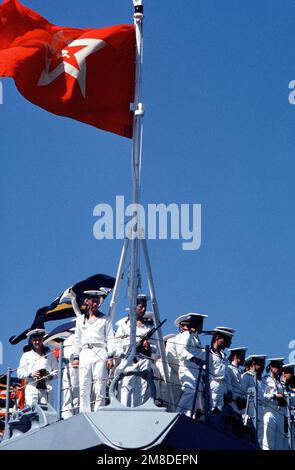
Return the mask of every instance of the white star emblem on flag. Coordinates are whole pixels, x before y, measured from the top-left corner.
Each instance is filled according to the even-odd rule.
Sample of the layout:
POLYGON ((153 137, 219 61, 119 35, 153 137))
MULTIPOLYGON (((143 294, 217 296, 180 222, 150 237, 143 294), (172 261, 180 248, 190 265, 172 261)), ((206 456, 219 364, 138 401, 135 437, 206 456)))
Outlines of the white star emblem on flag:
POLYGON ((38 82, 38 86, 44 86, 49 84, 55 80, 59 76, 64 73, 72 76, 77 80, 83 97, 85 98, 86 78, 86 57, 92 54, 106 45, 105 41, 98 39, 90 39, 78 39, 73 41, 68 44, 51 58, 47 60, 46 68, 42 72, 38 82), (55 62, 58 64, 54 67, 55 62))

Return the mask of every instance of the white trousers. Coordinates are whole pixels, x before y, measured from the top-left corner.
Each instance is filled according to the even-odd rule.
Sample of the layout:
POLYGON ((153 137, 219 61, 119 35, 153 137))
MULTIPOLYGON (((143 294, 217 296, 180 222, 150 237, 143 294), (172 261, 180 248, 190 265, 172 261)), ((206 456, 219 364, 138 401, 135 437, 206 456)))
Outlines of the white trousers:
POLYGON ((173 402, 171 411, 175 411, 180 400, 182 392, 181 383, 179 379, 179 374, 177 374, 171 369, 169 378, 170 380, 170 384, 169 384, 172 390, 173 402))
POLYGON ((179 401, 177 406, 176 411, 184 414, 191 417, 191 412, 194 400, 195 394, 197 393, 196 399, 195 410, 199 410, 204 411, 203 384, 200 379, 198 384, 197 384, 199 375, 199 367, 195 365, 190 361, 181 361, 179 368, 179 379, 181 384, 182 394, 179 401), (198 385, 198 391, 196 392, 197 385, 198 385))
POLYGON ((227 390, 226 384, 225 381, 218 380, 214 379, 210 379, 210 402, 211 410, 217 408, 220 410, 222 410, 224 406, 224 394, 226 394, 227 390))
MULTIPOLYGON (((120 392, 121 399, 121 403, 129 407, 134 407, 139 406, 145 402, 150 396, 147 381, 143 379, 139 376, 133 375, 123 376, 120 392)), ((140 371, 151 370, 151 361, 148 359, 138 359, 138 362, 128 367, 128 371, 140 371)))
POLYGON ((106 388, 108 374, 106 366, 107 355, 105 349, 95 347, 91 348, 83 348, 80 353, 79 377, 80 391, 80 412, 96 411, 101 406, 105 404, 106 388))
POLYGON ((62 416, 64 420, 70 417, 79 412, 79 393, 80 395, 79 386, 79 368, 74 368, 69 364, 65 366, 63 373, 63 401, 62 416))
POLYGON ((263 418, 263 437, 262 446, 263 450, 288 450, 288 440, 287 436, 284 431, 284 427, 285 417, 282 409, 278 410, 268 408, 265 411, 263 418))
MULTIPOLYGON (((264 425, 263 421, 264 411, 262 404, 258 404, 258 412, 257 427, 256 431, 258 443, 260 448, 262 448, 263 444, 264 425)), ((254 427, 256 426, 255 409, 253 398, 250 402, 248 412, 248 416, 250 416, 252 423, 254 427)))
POLYGON ((25 401, 26 405, 31 406, 35 401, 39 404, 45 404, 49 403, 49 404, 53 405, 53 388, 51 384, 47 382, 46 384, 47 388, 43 390, 44 389, 37 389, 36 385, 28 383, 25 388, 25 401))

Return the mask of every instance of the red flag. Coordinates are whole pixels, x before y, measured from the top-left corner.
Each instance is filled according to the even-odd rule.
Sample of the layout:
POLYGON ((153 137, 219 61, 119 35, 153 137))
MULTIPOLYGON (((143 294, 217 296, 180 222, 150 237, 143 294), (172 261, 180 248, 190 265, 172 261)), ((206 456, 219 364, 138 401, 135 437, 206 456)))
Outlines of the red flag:
POLYGON ((31 102, 55 114, 66 116, 123 136, 132 138, 132 122, 133 116, 129 106, 134 97, 135 73, 135 33, 133 25, 121 25, 97 29, 81 29, 55 26, 35 12, 22 5, 16 0, 5 0, 0 7, 0 75, 14 78, 18 90, 31 102))

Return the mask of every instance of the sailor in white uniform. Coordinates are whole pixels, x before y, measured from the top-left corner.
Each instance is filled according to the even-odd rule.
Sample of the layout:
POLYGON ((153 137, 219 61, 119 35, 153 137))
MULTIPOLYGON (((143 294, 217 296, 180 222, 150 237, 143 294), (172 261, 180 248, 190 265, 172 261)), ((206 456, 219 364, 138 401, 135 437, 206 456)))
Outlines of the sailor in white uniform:
POLYGON ((259 355, 255 354, 247 357, 244 362, 247 363, 248 370, 242 375, 242 384, 243 388, 247 394, 247 404, 245 413, 251 420, 255 427, 257 421, 257 428, 256 430, 259 446, 262 447, 263 433, 263 419, 264 411, 263 407, 264 397, 264 383, 262 380, 262 376, 265 366, 266 355, 259 355))
POLYGON ((242 373, 239 367, 244 364, 247 348, 243 347, 237 348, 232 348, 228 350, 230 353, 229 360, 230 364, 228 367, 229 371, 229 375, 231 383, 232 397, 232 401, 230 404, 233 410, 238 414, 242 415, 246 405, 246 394, 243 388, 242 379, 242 373))
POLYGON ((77 318, 75 331, 74 346, 73 365, 79 365, 80 403, 80 411, 85 412, 94 410, 95 411, 101 406, 105 404, 106 390, 108 371, 113 365, 113 346, 114 338, 111 320, 98 310, 106 294, 103 289, 98 291, 83 291, 86 296, 85 303, 87 307, 86 314, 77 318), (90 402, 93 395, 94 404, 90 402))
MULTIPOLYGON (((120 390, 120 395, 121 403, 130 407, 135 407, 143 404, 150 395, 150 392, 146 381, 139 376, 130 374, 123 377, 120 390)), ((134 359, 134 363, 127 368, 129 372, 137 372, 152 371, 153 360, 157 359, 157 348, 153 340, 144 340, 141 351, 137 353, 134 359)), ((117 322, 118 328, 115 335, 116 341, 116 355, 119 359, 124 357, 129 347, 130 335, 130 321, 128 315, 117 322)), ((151 329, 151 324, 144 321, 144 316, 146 312, 147 302, 147 296, 144 294, 138 294, 137 299, 136 314, 137 314, 136 337, 138 343, 151 329)))
MULTIPOLYGON (((163 364, 162 358, 160 356, 154 364, 153 369, 154 380, 156 388, 156 402, 157 406, 163 406, 172 411, 172 407, 170 402, 168 389, 169 385, 171 388, 169 365, 168 366, 168 385, 166 382, 163 364)), ((165 350, 167 346, 167 342, 173 340, 176 335, 174 334, 168 334, 163 336, 163 340, 165 348, 165 350)))
POLYGON ((25 396, 26 405, 31 405, 36 402, 40 404, 44 404, 48 403, 53 404, 53 388, 50 382, 57 374, 58 368, 58 364, 53 352, 51 352, 49 348, 43 345, 43 338, 46 333, 44 329, 38 329, 31 330, 27 335, 31 346, 31 350, 24 353, 21 358, 17 373, 18 378, 22 379, 26 379, 25 396))
POLYGON ((178 334, 171 338, 167 340, 166 347, 166 353, 168 365, 169 376, 169 380, 170 386, 172 390, 173 402, 170 409, 172 411, 176 411, 176 409, 182 394, 181 382, 179 376, 179 370, 180 360, 178 354, 178 347, 180 344, 180 340, 182 332, 189 330, 189 324, 190 320, 187 315, 183 315, 175 319, 174 324, 179 330, 178 334))
POLYGON ((288 429, 286 425, 287 423, 287 395, 284 387, 280 380, 284 358, 271 358, 267 368, 270 372, 268 376, 263 379, 265 387, 264 394, 264 414, 263 421, 264 427, 262 448, 265 450, 288 450, 288 429))
POLYGON ((182 388, 182 394, 176 411, 183 413, 188 416, 194 416, 200 419, 204 411, 203 388, 203 384, 201 377, 203 366, 205 362, 205 351, 197 334, 202 332, 204 318, 207 318, 207 315, 196 313, 189 313, 178 319, 179 323, 189 318, 189 330, 182 332, 179 336, 177 347, 177 354, 179 358, 179 377, 182 388))
POLYGON ((70 335, 64 340, 63 345, 64 349, 63 350, 64 367, 63 374, 63 401, 62 416, 64 420, 70 417, 79 412, 79 397, 80 393, 79 386, 79 368, 78 364, 74 365, 72 360, 74 353, 74 333, 75 329, 73 328, 70 335))
POLYGON ((209 375, 210 397, 210 405, 212 413, 218 413, 222 411, 225 405, 231 402, 232 398, 231 379, 229 375, 229 362, 223 350, 231 345, 231 341, 235 331, 231 328, 225 327, 217 327, 212 331, 214 332, 211 344, 209 360, 209 375))
POLYGON ((285 364, 282 366, 282 370, 281 381, 287 389, 289 385, 289 382, 294 376, 295 363, 288 363, 290 364, 285 364))
POLYGON ((284 385, 287 395, 288 419, 288 430, 289 450, 295 450, 295 377, 294 373, 295 367, 295 363, 291 363, 283 365, 282 370, 282 381, 284 385))

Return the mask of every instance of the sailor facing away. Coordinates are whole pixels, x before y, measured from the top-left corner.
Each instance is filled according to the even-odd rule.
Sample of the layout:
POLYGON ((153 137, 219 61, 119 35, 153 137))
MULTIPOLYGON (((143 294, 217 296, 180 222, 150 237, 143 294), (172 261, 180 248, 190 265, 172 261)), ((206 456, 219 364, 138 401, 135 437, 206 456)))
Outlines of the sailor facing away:
POLYGON ((288 450, 288 437, 287 414, 287 395, 283 385, 280 381, 280 379, 284 358, 272 358, 267 368, 271 374, 263 379, 265 387, 264 392, 264 414, 263 421, 264 427, 262 448, 265 450, 288 450))
MULTIPOLYGON (((163 362, 161 357, 159 357, 153 366, 153 373, 156 390, 156 402, 157 406, 163 406, 172 411, 172 405, 169 399, 168 386, 171 385, 169 377, 168 385, 165 379, 165 375, 163 366, 163 362)), ((168 334, 163 337, 164 346, 167 351, 167 342, 173 340, 176 335, 174 334, 168 334)), ((169 364, 168 367, 169 370, 169 364)), ((169 375, 170 377, 170 372, 169 375)))
MULTIPOLYGON (((128 370, 131 374, 123 377, 120 390, 120 395, 121 403, 126 406, 133 407, 138 406, 145 402, 150 395, 150 392, 147 385, 147 381, 136 375, 132 375, 132 372, 138 372, 151 371, 153 363, 152 360, 157 358, 156 357, 157 346, 150 340, 144 340, 141 351, 138 351, 134 359, 134 363, 128 367, 128 370)), ((115 335, 116 341, 116 356, 123 358, 128 350, 130 334, 130 322, 129 317, 125 317, 117 322, 118 328, 115 335)), ((137 342, 141 340, 151 329, 151 323, 144 323, 144 316, 146 312, 147 302, 147 297, 143 294, 139 294, 137 297, 137 302, 136 311, 137 319, 136 332, 137 342)))
POLYGON ((182 332, 179 337, 179 341, 177 347, 177 354, 179 358, 179 377, 182 388, 182 394, 177 407, 177 412, 181 412, 188 416, 195 416, 199 419, 204 412, 203 395, 203 383, 201 379, 202 370, 205 359, 205 352, 201 344, 198 334, 202 331, 204 318, 207 318, 207 315, 196 313, 189 313, 177 319, 179 323, 187 318, 189 321, 189 330, 182 332))
POLYGON ((170 411, 176 411, 176 409, 182 394, 181 382, 179 376, 179 367, 180 361, 177 350, 179 345, 182 332, 189 330, 189 323, 190 321, 188 315, 182 315, 175 320, 174 324, 179 330, 178 334, 171 338, 167 340, 166 347, 166 355, 168 364, 169 378, 169 382, 172 390, 173 402, 170 406, 170 411))
POLYGON ((21 358, 17 373, 18 378, 22 379, 26 379, 27 384, 25 388, 25 403, 30 406, 35 402, 42 404, 48 403, 53 404, 53 388, 49 381, 57 376, 58 364, 53 352, 48 348, 43 345, 43 339, 46 332, 44 329, 34 329, 27 334, 31 348, 31 350, 24 353, 21 358))
POLYGON ((266 355, 250 355, 245 360, 245 364, 247 364, 248 369, 242 376, 242 385, 247 394, 247 403, 248 401, 246 412, 255 427, 257 426, 256 430, 259 446, 262 447, 263 433, 263 417, 264 411, 263 407, 264 395, 264 384, 262 381, 262 376, 265 366, 266 355))
POLYGON ((242 379, 242 373, 239 367, 244 364, 245 358, 245 354, 248 348, 242 347, 238 348, 232 348, 228 350, 230 353, 229 359, 230 365, 228 366, 231 385, 232 395, 232 401, 230 404, 233 410, 238 414, 242 415, 244 410, 246 406, 246 394, 243 388, 242 379))
POLYGON ((74 366, 72 360, 74 352, 74 328, 71 333, 65 340, 63 343, 64 350, 63 351, 64 368, 63 373, 63 401, 62 416, 64 420, 70 417, 79 412, 79 396, 80 392, 79 387, 79 368, 76 362, 74 366))
POLYGON ((231 379, 229 375, 229 362, 224 352, 224 349, 229 347, 234 333, 234 329, 223 327, 217 327, 213 330, 214 333, 211 344, 209 360, 209 374, 210 396, 210 400, 211 412, 218 413, 222 411, 225 405, 231 402, 232 400, 231 379))
POLYGON ((80 412, 96 411, 100 406, 105 404, 106 390, 108 371, 113 365, 113 331, 110 319, 98 310, 106 295, 102 289, 98 291, 83 291, 86 296, 85 303, 87 307, 86 314, 77 318, 75 332, 74 345, 73 366, 79 365, 80 403, 80 412), (94 402, 91 403, 91 395, 93 394, 94 402))
POLYGON ((283 373, 284 384, 287 395, 288 420, 288 430, 289 450, 295 450, 295 377, 294 373, 295 367, 295 363, 291 363, 289 364, 283 365, 282 369, 283 373))

